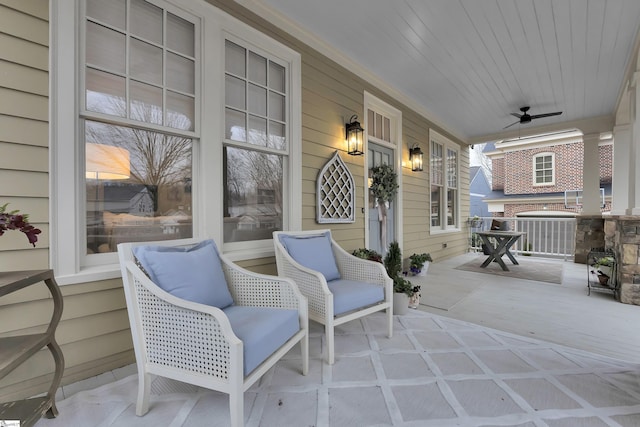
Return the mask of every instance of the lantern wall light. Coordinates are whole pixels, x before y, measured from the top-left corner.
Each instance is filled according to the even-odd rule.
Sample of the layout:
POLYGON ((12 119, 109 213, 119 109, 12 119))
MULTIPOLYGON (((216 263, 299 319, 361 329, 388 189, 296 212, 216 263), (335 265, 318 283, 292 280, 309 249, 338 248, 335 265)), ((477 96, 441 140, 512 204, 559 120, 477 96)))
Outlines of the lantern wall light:
POLYGON ((357 120, 358 116, 356 115, 352 115, 349 122, 345 124, 345 131, 348 150, 348 154, 353 155, 363 155, 363 134, 364 130, 360 124, 357 120))
POLYGON ((411 166, 412 171, 423 171, 423 152, 417 144, 412 145, 409 150, 409 155, 411 166))

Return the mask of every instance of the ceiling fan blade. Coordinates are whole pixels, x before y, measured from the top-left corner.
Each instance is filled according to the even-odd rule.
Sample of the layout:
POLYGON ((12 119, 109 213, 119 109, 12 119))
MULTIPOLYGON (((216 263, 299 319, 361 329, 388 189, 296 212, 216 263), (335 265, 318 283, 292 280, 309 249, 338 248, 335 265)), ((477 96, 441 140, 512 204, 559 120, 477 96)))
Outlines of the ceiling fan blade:
POLYGON ((506 129, 516 124, 520 123, 520 121, 517 121, 503 128, 504 129, 506 129))
POLYGON ((522 118, 523 115, 522 114, 514 113, 509 113, 513 116, 518 118, 518 119, 522 118))
POLYGON ((540 118, 554 116, 562 114, 562 112, 555 112, 551 113, 547 113, 534 115, 531 115, 531 119, 535 119, 540 118))

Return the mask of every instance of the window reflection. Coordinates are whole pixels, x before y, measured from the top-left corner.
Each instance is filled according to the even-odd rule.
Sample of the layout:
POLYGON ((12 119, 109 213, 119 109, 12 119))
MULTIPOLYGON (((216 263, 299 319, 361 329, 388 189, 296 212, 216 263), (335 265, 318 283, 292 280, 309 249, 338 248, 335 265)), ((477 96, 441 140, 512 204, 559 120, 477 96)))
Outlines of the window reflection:
POLYGON ((163 240, 192 237, 191 198, 191 159, 192 139, 90 121, 85 123, 86 185, 86 220, 87 254, 115 252, 118 244, 123 242, 163 240))
POLYGON ((224 239, 225 243, 255 240, 271 239, 273 231, 281 230, 283 219, 282 211, 283 201, 283 157, 276 155, 263 153, 232 147, 224 147, 224 154, 224 186, 225 190, 224 205, 224 239))

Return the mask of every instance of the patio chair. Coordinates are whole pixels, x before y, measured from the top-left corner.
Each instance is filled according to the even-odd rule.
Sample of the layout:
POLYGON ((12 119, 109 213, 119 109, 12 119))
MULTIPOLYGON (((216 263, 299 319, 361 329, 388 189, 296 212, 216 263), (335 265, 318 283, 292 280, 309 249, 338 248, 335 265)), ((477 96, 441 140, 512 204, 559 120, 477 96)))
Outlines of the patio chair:
POLYGON ((118 250, 135 353, 139 380, 136 413, 140 417, 149 411, 150 375, 157 375, 229 394, 231 426, 244 426, 244 392, 259 379, 297 343, 301 343, 302 372, 305 376, 308 371, 308 315, 306 299, 290 279, 254 273, 239 267, 219 254, 213 240, 183 239, 150 243, 120 243, 118 250))
POLYGON ((273 232, 278 275, 293 279, 300 290, 308 299, 309 318, 325 326, 326 346, 325 358, 328 364, 333 364, 335 360, 334 351, 334 333, 335 327, 378 311, 387 310, 387 336, 391 337, 393 332, 392 287, 393 283, 382 264, 353 256, 344 250, 332 239, 330 230, 316 230, 295 232, 273 232))

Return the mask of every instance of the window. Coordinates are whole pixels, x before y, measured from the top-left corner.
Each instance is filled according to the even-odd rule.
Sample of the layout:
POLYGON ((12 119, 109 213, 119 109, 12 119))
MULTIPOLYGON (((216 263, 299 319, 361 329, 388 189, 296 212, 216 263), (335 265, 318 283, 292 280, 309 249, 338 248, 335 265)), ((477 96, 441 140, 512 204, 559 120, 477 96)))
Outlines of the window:
POLYGON ((534 156, 533 161, 533 185, 554 185, 555 181, 554 170, 555 158, 554 153, 543 153, 534 156))
POLYGON ((430 156, 431 168, 431 227, 441 227, 441 205, 444 186, 443 174, 443 165, 444 161, 443 156, 443 145, 433 140, 431 142, 431 152, 430 156))
POLYGON ((288 151, 286 132, 287 127, 288 95, 286 87, 287 65, 279 63, 276 59, 242 46, 235 42, 226 39, 225 46, 225 137, 223 142, 224 182, 224 244, 238 242, 271 239, 273 231, 283 230, 283 194, 284 176, 288 151))
POLYGON ((52 193, 51 258, 60 284, 119 277, 116 249, 120 241, 147 241, 191 237, 213 237, 233 260, 272 256, 271 231, 283 229, 299 229, 301 220, 300 194, 301 188, 300 146, 289 141, 301 141, 300 55, 206 3, 187 0, 94 0, 56 1, 52 11, 52 193), (62 47, 80 45, 79 51, 62 47))
POLYGON ((430 205, 431 231, 435 232, 458 228, 459 220, 459 164, 458 147, 451 141, 431 129, 430 148, 430 170, 431 182, 430 205))
POLYGON ((368 109, 367 112, 368 115, 367 126, 368 135, 383 141, 391 143, 391 119, 371 109, 368 109))
MULTIPOLYGON (((196 97, 195 71, 201 60, 196 54, 197 19, 184 15, 187 19, 142 0, 126 2, 106 2, 98 0, 87 0, 86 7, 84 49, 84 96, 80 106, 79 125, 85 132, 78 145, 84 145, 86 217, 86 255, 115 252, 121 242, 162 240, 193 237, 191 196, 184 184, 192 180, 192 147, 198 136, 195 112, 196 97)), ((93 263, 90 256, 85 259, 88 265, 93 263)))
POLYGON ((456 222, 458 206, 457 199, 458 201, 458 170, 457 151, 447 148, 447 157, 446 161, 447 167, 447 226, 456 226, 456 222))

